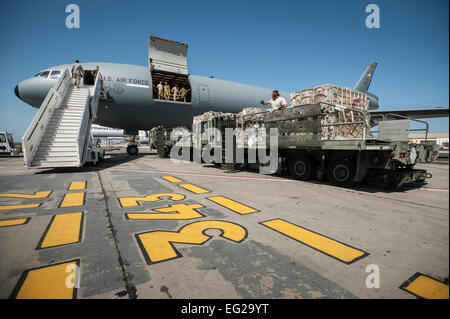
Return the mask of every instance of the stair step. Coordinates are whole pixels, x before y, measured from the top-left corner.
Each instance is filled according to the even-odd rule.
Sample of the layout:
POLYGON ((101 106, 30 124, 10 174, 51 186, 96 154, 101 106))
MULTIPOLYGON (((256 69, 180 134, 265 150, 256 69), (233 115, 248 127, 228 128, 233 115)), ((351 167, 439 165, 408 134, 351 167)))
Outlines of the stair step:
POLYGON ((37 159, 42 158, 52 158, 59 157, 63 158, 68 157, 78 157, 78 153, 77 150, 63 151, 53 151, 41 150, 39 149, 35 155, 36 160, 37 159))
POLYGON ((55 122, 51 123, 54 124, 59 123, 60 125, 66 123, 79 123, 77 124, 81 123, 81 119, 69 118, 62 118, 60 119, 55 119, 55 122))
POLYGON ((71 147, 67 147, 49 146, 39 145, 38 152, 73 152, 73 151, 78 149, 76 144, 75 144, 71 147))
POLYGON ((71 138, 53 137, 49 137, 51 138, 44 137, 41 142, 44 143, 77 143, 77 139, 75 138, 71 138))
POLYGON ((78 157, 76 156, 37 156, 33 159, 33 163, 34 161, 39 162, 43 161, 50 162, 54 161, 61 162, 65 162, 69 161, 72 162, 76 162, 78 161, 78 157))
POLYGON ((42 168, 61 167, 78 167, 78 161, 32 161, 31 168, 42 168))
POLYGON ((71 119, 81 119, 82 117, 82 115, 81 114, 71 113, 67 113, 63 114, 58 114, 53 116, 53 118, 58 119, 70 118, 71 119))
POLYGON ((42 148, 41 147, 45 149, 48 148, 69 148, 78 147, 76 142, 57 142, 59 141, 54 142, 50 142, 46 141, 47 142, 42 141, 44 142, 41 142, 38 149, 42 148))
POLYGON ((71 138, 76 139, 76 138, 78 134, 76 133, 48 133, 50 134, 45 134, 43 137, 43 139, 63 138, 71 138))

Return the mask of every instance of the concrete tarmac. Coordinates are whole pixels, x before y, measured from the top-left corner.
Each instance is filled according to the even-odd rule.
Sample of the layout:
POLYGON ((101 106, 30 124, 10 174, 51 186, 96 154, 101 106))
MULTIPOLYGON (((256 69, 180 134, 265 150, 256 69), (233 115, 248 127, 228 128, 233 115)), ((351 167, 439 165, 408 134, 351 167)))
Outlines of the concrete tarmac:
POLYGON ((449 255, 449 164, 416 165, 427 170, 434 175, 425 185, 410 185, 394 190, 361 184, 350 188, 335 187, 325 182, 303 182, 280 176, 261 175, 252 171, 224 171, 211 165, 194 163, 176 163, 168 159, 161 159, 147 149, 140 149, 140 154, 134 158, 115 150, 98 166, 75 169, 24 169, 22 158, 0 157, 0 298, 289 298, 410 298, 448 295, 449 255))

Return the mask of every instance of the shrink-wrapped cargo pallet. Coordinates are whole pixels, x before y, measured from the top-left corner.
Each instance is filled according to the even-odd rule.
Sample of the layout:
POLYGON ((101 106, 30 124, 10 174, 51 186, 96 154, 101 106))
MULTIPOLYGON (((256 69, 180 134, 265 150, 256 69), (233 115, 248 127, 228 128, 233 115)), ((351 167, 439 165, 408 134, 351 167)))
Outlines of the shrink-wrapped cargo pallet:
POLYGON ((335 123, 364 122, 364 124, 345 125, 335 126, 326 126, 322 127, 321 140, 342 139, 360 139, 363 134, 363 130, 365 127, 366 133, 370 131, 370 124, 368 112, 369 102, 369 97, 365 94, 351 89, 330 84, 320 86, 295 92, 291 94, 291 106, 299 106, 309 104, 313 104, 322 102, 337 105, 338 107, 327 106, 329 104, 322 104, 324 113, 320 118, 322 126, 335 123), (366 116, 359 112, 347 108, 360 110, 365 112, 366 116))
POLYGON ((245 129, 251 127, 252 127, 256 124, 260 124, 264 121, 265 117, 265 113, 269 110, 267 109, 262 108, 258 108, 248 107, 250 108, 245 108, 239 113, 238 114, 236 120, 239 127, 242 127, 242 122, 244 123, 243 128, 245 129))
POLYGON ((208 111, 206 112, 201 114, 193 117, 193 123, 197 123, 205 120, 213 116, 235 116, 235 114, 231 113, 225 113, 214 111, 208 111))

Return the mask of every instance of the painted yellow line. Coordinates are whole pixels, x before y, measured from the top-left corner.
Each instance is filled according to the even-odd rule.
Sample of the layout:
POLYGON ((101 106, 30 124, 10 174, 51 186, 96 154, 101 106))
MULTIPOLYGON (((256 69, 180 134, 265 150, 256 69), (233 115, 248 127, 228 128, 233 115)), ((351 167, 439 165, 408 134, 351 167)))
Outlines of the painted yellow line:
POLYGON ((36 208, 40 207, 41 203, 38 203, 34 204, 29 204, 11 205, 2 205, 0 206, 0 210, 12 210, 21 209, 32 208, 36 208))
POLYGON ((206 235, 205 231, 209 229, 218 229, 222 231, 221 237, 232 241, 238 243, 242 242, 247 236, 247 230, 242 226, 230 222, 209 220, 211 221, 205 221, 195 222, 184 226, 177 231, 152 231, 135 235, 139 245, 148 264, 166 261, 176 258, 182 257, 181 253, 173 246, 173 243, 202 245, 208 241, 212 236, 206 235))
POLYGON ((80 192, 78 193, 69 193, 64 196, 63 200, 60 205, 61 208, 69 207, 82 206, 84 205, 85 192, 80 192))
POLYGON ((80 212, 66 214, 54 215, 50 223, 41 240, 38 245, 37 249, 52 247, 70 244, 80 242, 81 238, 83 223, 83 214, 84 213, 80 212))
POLYGON ((175 177, 171 176, 160 176, 164 179, 170 182, 176 183, 181 182, 183 181, 175 177))
POLYGON ((269 228, 289 237, 328 255, 341 261, 348 264, 352 263, 359 259, 368 255, 365 251, 360 250, 339 242, 335 240, 309 230, 281 219, 276 219, 260 223, 269 228))
POLYGON ((177 186, 179 186, 188 190, 196 194, 200 194, 209 193, 211 192, 207 190, 200 187, 196 186, 192 184, 180 184, 177 186))
POLYGON ((72 299, 76 297, 76 293, 71 276, 73 277, 73 269, 78 266, 77 260, 28 270, 26 270, 23 274, 18 283, 11 296, 11 298, 24 299, 72 299))
POLYGON ((0 220, 0 227, 2 227, 13 226, 26 224, 30 219, 31 218, 25 218, 21 219, 17 219, 5 220, 0 220))
POLYGON ((52 191, 39 191, 41 192, 36 192, 33 194, 28 194, 8 193, 4 193, 0 194, 0 197, 20 198, 27 199, 35 199, 46 198, 50 195, 52 191))
POLYGON ((164 199, 161 198, 168 198, 169 200, 176 201, 182 200, 186 197, 184 195, 175 193, 159 193, 157 194, 153 194, 142 197, 127 197, 119 198, 120 205, 123 207, 130 207, 139 206, 141 201, 142 202, 154 202, 159 201, 164 199))
POLYGON ((199 208, 204 208, 204 206, 200 204, 175 204, 168 207, 152 209, 161 213, 127 213, 126 216, 127 219, 138 220, 183 220, 200 218, 205 216, 195 210, 199 208))
POLYGON ((71 183, 68 190, 82 190, 86 189, 86 181, 79 181, 77 182, 71 182, 71 183))
POLYGON ((416 273, 415 275, 411 277, 408 281, 403 284, 400 288, 419 297, 427 299, 449 299, 449 285, 428 276, 424 275, 420 273, 416 273))
POLYGON ((210 200, 235 212, 242 215, 258 212, 259 210, 256 209, 245 205, 223 196, 214 196, 212 197, 208 197, 206 198, 210 200))

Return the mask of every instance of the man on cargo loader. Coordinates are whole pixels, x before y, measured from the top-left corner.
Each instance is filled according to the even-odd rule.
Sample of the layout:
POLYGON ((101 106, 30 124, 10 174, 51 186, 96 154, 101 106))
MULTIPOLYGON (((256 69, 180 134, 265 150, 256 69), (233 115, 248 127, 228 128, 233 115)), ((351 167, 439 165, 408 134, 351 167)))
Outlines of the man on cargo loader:
POLYGON ((288 106, 286 100, 282 97, 280 95, 278 91, 279 90, 273 90, 272 93, 272 99, 268 101, 262 101, 260 102, 261 104, 266 105, 270 104, 272 107, 272 111, 277 110, 282 108, 286 108, 288 106))
POLYGON ((80 88, 80 81, 82 76, 83 78, 84 71, 81 65, 80 63, 79 65, 79 60, 76 60, 76 63, 73 65, 72 70, 72 77, 76 78, 75 79, 75 85, 78 87, 76 88, 80 88))

